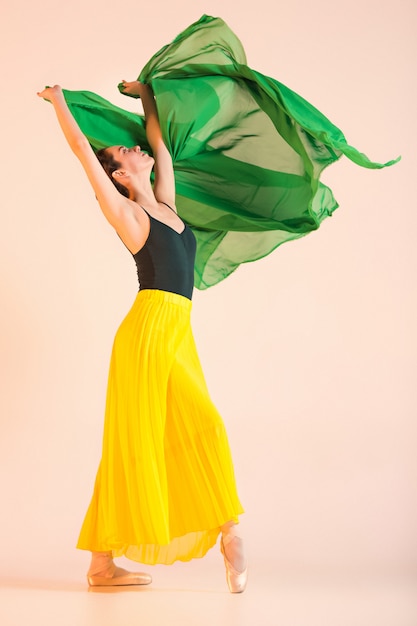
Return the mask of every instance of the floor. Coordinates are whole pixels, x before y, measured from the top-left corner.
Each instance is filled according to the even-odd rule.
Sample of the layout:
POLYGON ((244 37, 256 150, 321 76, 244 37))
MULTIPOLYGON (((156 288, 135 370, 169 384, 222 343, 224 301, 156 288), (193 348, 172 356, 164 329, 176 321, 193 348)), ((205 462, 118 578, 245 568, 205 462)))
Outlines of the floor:
POLYGON ((153 568, 154 583, 149 587, 135 588, 89 590, 84 581, 73 575, 47 578, 0 581, 0 625, 5 626, 41 625, 66 626, 177 626, 344 626, 417 626, 417 580, 410 576, 379 574, 315 573, 278 571, 271 567, 251 567, 248 587, 245 593, 232 595, 227 590, 223 571, 216 567, 192 566, 180 564, 171 568, 153 568))

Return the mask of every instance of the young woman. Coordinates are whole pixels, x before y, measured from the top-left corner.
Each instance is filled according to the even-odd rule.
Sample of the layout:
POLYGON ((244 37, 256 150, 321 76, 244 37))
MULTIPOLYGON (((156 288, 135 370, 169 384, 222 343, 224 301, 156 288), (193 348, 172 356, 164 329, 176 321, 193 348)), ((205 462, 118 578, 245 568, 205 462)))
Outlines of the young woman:
POLYGON ((150 87, 135 81, 123 82, 124 93, 141 97, 145 114, 147 138, 152 149, 152 156, 141 151, 140 147, 111 146, 95 154, 67 107, 61 88, 57 85, 39 92, 39 96, 51 102, 68 143, 84 168, 104 215, 135 259, 140 286, 135 302, 116 334, 111 359, 106 406, 102 459, 98 470, 93 497, 81 531, 77 547, 93 552, 87 580, 91 586, 145 584, 152 582, 146 573, 131 573, 114 565, 113 557, 122 555, 145 564, 171 563, 203 556, 216 542, 220 533, 228 585, 231 593, 242 592, 246 587, 247 567, 242 541, 236 530, 238 515, 243 512, 237 495, 232 462, 223 422, 209 397, 191 332, 190 317, 195 249, 194 235, 178 216, 175 207, 175 184, 171 156, 162 139, 154 97, 150 87), (154 169, 154 185, 150 177, 154 169))

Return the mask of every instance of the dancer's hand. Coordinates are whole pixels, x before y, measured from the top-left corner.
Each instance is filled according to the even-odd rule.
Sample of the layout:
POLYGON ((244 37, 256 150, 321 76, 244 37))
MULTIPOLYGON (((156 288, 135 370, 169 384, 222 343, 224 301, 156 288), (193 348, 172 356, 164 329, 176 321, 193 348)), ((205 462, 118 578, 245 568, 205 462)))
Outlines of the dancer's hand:
POLYGON ((146 85, 137 80, 128 82, 129 81, 122 80, 119 86, 121 93, 135 97, 141 97, 144 89, 146 89, 146 85))
POLYGON ((53 86, 55 87, 45 87, 41 92, 37 92, 37 95, 42 98, 51 102, 57 97, 58 97, 63 94, 62 93, 62 88, 58 85, 53 86))

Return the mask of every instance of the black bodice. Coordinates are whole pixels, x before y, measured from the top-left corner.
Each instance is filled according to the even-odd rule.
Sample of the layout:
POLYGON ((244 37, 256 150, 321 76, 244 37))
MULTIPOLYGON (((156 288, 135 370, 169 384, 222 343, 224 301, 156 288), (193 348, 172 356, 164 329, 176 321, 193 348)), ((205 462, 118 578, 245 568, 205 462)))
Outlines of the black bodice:
POLYGON ((150 220, 150 230, 148 238, 142 248, 133 256, 136 263, 140 290, 147 289, 156 289, 176 293, 191 300, 194 283, 194 264, 196 249, 196 240, 190 228, 185 225, 184 229, 180 234, 166 224, 154 218, 148 213, 150 220))

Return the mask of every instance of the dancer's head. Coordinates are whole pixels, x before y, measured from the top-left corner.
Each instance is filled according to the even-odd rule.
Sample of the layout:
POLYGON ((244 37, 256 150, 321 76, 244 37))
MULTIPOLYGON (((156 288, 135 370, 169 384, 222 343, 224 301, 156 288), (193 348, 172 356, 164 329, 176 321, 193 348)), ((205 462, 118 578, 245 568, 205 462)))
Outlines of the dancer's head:
POLYGON ((98 151, 96 155, 105 171, 116 187, 121 194, 128 198, 134 195, 134 179, 145 175, 149 177, 154 163, 154 159, 140 150, 140 146, 136 146, 129 148, 122 146, 112 146, 98 151))

